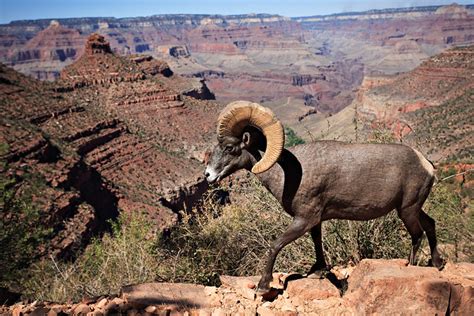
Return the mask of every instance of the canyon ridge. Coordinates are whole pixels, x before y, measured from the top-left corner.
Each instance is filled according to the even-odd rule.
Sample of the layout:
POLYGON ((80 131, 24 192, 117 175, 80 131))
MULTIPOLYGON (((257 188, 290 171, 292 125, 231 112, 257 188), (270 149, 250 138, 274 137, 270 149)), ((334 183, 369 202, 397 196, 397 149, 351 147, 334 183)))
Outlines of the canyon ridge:
POLYGON ((454 4, 447 6, 432 6, 315 16, 290 18, 276 15, 256 14, 229 16, 207 15, 159 15, 136 18, 77 18, 52 20, 16 21, 0 26, 0 62, 37 79, 52 80, 59 78, 62 69, 80 58, 84 51, 84 44, 90 33, 97 33, 105 37, 116 55, 146 54, 168 63, 173 71, 184 76, 202 78, 219 101, 226 102, 243 98, 272 107, 287 125, 294 126, 308 115, 320 121, 350 105, 356 96, 356 92, 367 78, 376 75, 391 75, 412 70, 429 57, 439 53, 449 47, 474 44, 474 5, 462 6, 454 4))
MULTIPOLYGON (((474 5, 446 5, 335 14, 326 16, 288 17, 265 14, 227 15, 160 15, 132 18, 80 18, 15 21, 0 26, 0 162, 2 195, 2 229, 13 238, 2 240, 15 251, 0 253, 0 266, 14 281, 21 269, 43 259, 74 261, 93 240, 110 231, 110 221, 140 210, 153 225, 153 232, 165 235, 198 205, 209 186, 203 176, 207 150, 214 144, 217 116, 227 102, 242 99, 254 101, 271 108, 287 127, 304 141, 323 139, 350 141, 374 141, 374 131, 419 149, 442 170, 446 164, 460 175, 456 179, 470 196, 474 182, 470 176, 474 146, 474 5), (19 230, 29 231, 28 238, 17 235, 13 223, 21 223, 19 230), (27 255, 21 250, 32 247, 27 255)), ((326 279, 306 279, 299 275, 289 282, 289 274, 275 274, 278 295, 272 302, 265 302, 254 296, 255 277, 220 276, 220 287, 185 284, 152 283, 125 287, 114 297, 85 298, 82 302, 58 305, 53 302, 26 302, 0 307, 0 312, 17 315, 47 312, 52 314, 123 313, 223 315, 231 310, 233 314, 287 315, 328 312, 341 314, 395 312, 405 303, 407 313, 429 312, 471 314, 473 309, 473 263, 451 263, 441 272, 431 268, 409 267, 404 260, 365 260, 352 267, 334 267, 335 285, 326 279), (393 301, 385 294, 402 288, 404 294, 393 301), (426 299, 426 292, 435 293, 432 302, 426 299), (176 293, 189 298, 186 306, 176 293)), ((17 297, 14 289, 0 288, 0 298, 17 297)), ((229 203, 226 195, 217 198, 216 203, 229 203)))

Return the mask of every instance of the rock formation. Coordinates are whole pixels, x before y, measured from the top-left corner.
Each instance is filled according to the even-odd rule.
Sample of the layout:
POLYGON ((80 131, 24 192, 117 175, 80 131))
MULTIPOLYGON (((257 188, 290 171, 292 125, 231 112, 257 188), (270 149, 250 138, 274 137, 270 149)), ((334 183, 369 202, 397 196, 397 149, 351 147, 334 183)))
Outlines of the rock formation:
POLYGON ((310 17, 288 18, 272 15, 253 15, 225 16, 203 15, 163 15, 140 18, 89 18, 63 19, 48 26, 49 20, 27 21, 17 21, 0 27, 0 61, 30 75, 43 79, 57 78, 60 70, 79 57, 86 36, 94 30, 106 38, 111 44, 111 50, 121 55, 146 54, 164 59, 175 72, 189 76, 196 73, 205 79, 218 100, 225 101, 239 99, 244 95, 252 101, 268 101, 271 106, 279 107, 288 104, 297 114, 292 117, 294 121, 309 109, 298 108, 305 95, 312 95, 317 102, 311 106, 320 113, 333 114, 348 106, 355 97, 355 91, 360 85, 364 75, 392 74, 413 69, 428 57, 450 46, 473 43, 472 27, 474 19, 472 6, 431 6, 416 8, 391 9, 310 17), (49 49, 38 44, 41 38, 49 38, 49 49), (64 47, 66 40, 55 41, 67 35, 70 41, 69 48, 64 47), (216 77, 214 73, 224 73, 225 77, 216 77), (55 61, 58 54, 67 58, 55 61), (61 31, 58 36, 56 29, 66 29, 70 32, 61 31))
MULTIPOLYGON (((31 203, 32 208, 44 214, 37 225, 51 230, 49 243, 38 248, 37 257, 53 254, 61 258, 73 256, 92 237, 108 228, 107 220, 115 218, 121 211, 130 212, 145 211, 159 229, 168 227, 177 221, 176 212, 192 205, 208 187, 202 177, 201 156, 214 133, 214 126, 219 105, 195 97, 206 97, 201 92, 206 89, 201 80, 173 75, 166 63, 144 56, 119 57, 112 53, 109 44, 102 36, 94 34, 88 40, 84 54, 74 63, 65 68, 56 83, 38 82, 1 65, 0 74, 1 111, 0 128, 2 172, 16 200, 31 203)), ((14 209, 6 209, 7 214, 14 209)))
POLYGON ((17 70, 41 80, 53 80, 57 78, 61 69, 75 60, 83 53, 84 47, 85 37, 76 30, 62 26, 59 22, 52 20, 49 26, 35 35, 21 46, 12 45, 8 45, 4 53, 6 58, 1 61, 10 65, 14 65, 17 70))
POLYGON ((366 75, 351 105, 333 116, 323 118, 317 115, 308 116, 292 127, 304 137, 306 132, 329 139, 349 140, 353 141, 366 139, 373 130, 379 128, 390 131, 395 139, 402 139, 404 143, 411 144, 420 149, 434 162, 444 161, 453 158, 467 158, 472 155, 473 147, 470 135, 473 131, 473 125, 470 113, 474 111, 472 99, 474 85, 472 74, 474 70, 473 57, 474 45, 447 50, 424 61, 420 66, 409 72, 390 76, 384 75, 366 75))
POLYGON ((304 315, 327 314, 336 315, 395 314, 409 315, 416 314, 444 314, 471 315, 474 311, 474 265, 466 263, 448 264, 441 273, 435 268, 408 266, 406 260, 371 260, 365 259, 358 266, 346 268, 334 268, 328 279, 308 278, 295 274, 275 273, 272 285, 276 289, 270 298, 256 297, 255 288, 259 277, 243 277, 221 276, 221 287, 213 287, 193 284, 165 283, 151 283, 126 286, 117 297, 86 298, 82 301, 63 305, 50 302, 18 303, 7 306, 0 307, 0 312, 29 315, 53 313, 58 314, 63 313, 77 315, 102 315, 111 313, 157 315, 304 315))
POLYGON ((474 52, 474 46, 448 50, 429 59, 412 71, 379 81, 375 78, 369 80, 376 84, 360 91, 357 101, 358 116, 362 123, 371 126, 379 125, 392 130, 395 137, 402 138, 407 142, 423 144, 423 149, 429 154, 431 159, 438 161, 454 155, 465 153, 472 151, 472 145, 468 135, 472 132, 473 125, 466 119, 465 113, 473 112, 473 104, 470 100, 474 87, 472 76, 474 69, 474 61, 472 57, 474 52))
POLYGON ((85 52, 87 55, 102 54, 111 54, 112 52, 110 45, 105 39, 104 37, 98 34, 95 33, 90 36, 89 37, 86 44, 85 52))

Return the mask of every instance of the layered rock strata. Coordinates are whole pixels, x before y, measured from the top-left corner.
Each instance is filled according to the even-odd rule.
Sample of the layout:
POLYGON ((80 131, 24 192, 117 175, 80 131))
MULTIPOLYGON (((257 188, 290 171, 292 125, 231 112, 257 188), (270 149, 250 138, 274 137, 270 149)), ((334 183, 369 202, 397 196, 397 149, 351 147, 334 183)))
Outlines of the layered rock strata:
POLYGON ((208 80, 216 97, 224 101, 239 99, 245 96, 254 101, 269 101, 270 105, 280 106, 287 103, 296 111, 299 103, 309 94, 316 100, 313 109, 328 114, 333 114, 348 106, 355 97, 355 91, 361 83, 363 75, 392 74, 413 69, 428 57, 454 45, 466 45, 474 42, 473 29, 474 14, 471 6, 450 5, 400 9, 390 9, 312 17, 290 18, 272 15, 215 16, 211 15, 166 15, 137 18, 87 18, 52 20, 18 21, 0 26, 0 60, 18 70, 38 78, 49 79, 57 78, 61 69, 79 58, 86 36, 92 32, 98 32, 111 42, 111 50, 121 55, 146 54, 165 59, 177 73, 189 75, 195 74, 208 80), (224 77, 215 77, 215 73, 223 73, 224 77))
POLYGON ((0 71, 1 112, 0 127, 2 170, 17 201, 28 200, 34 209, 42 213, 41 225, 52 228, 50 243, 39 250, 38 256, 53 254, 60 257, 71 257, 92 237, 107 229, 109 219, 115 219, 120 212, 146 212, 158 229, 168 227, 177 221, 177 211, 192 207, 208 186, 202 177, 201 156, 214 132, 215 117, 220 106, 191 96, 199 97, 201 89, 207 89, 199 79, 188 79, 174 75, 166 64, 151 57, 135 56, 128 58, 116 56, 103 36, 92 35, 87 43, 84 55, 74 63, 65 68, 58 81, 53 84, 32 80, 2 65, 0 71))

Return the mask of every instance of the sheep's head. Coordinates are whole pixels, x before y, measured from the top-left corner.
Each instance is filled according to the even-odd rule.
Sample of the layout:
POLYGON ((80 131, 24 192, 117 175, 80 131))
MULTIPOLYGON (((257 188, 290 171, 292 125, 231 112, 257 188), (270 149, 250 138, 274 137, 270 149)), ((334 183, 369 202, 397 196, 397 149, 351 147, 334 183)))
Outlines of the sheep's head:
POLYGON ((249 127, 259 130, 266 140, 266 148, 262 158, 250 168, 253 173, 259 173, 264 172, 273 166, 278 159, 282 151, 284 143, 284 138, 283 127, 272 111, 258 104, 245 101, 238 101, 228 104, 221 113, 218 119, 217 133, 218 143, 213 150, 206 168, 205 175, 208 181, 212 183, 220 180, 240 169, 248 167, 250 163, 249 149, 255 142, 251 133, 247 131, 249 127))

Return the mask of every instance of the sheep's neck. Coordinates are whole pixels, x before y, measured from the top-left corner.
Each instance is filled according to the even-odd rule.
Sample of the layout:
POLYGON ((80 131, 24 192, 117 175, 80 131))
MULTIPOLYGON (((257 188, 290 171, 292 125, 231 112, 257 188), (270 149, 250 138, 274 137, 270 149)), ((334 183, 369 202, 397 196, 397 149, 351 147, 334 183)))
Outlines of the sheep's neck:
MULTIPOLYGON (((285 149, 284 149, 276 165, 275 165, 267 171, 257 175, 257 176, 264 186, 274 195, 288 213, 292 214, 291 209, 292 202, 301 182, 302 172, 301 165, 297 159, 292 153, 285 149)), ((261 158, 259 153, 252 153, 252 166, 261 158)))

